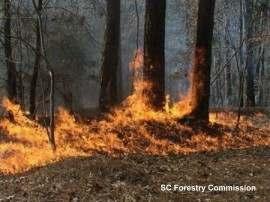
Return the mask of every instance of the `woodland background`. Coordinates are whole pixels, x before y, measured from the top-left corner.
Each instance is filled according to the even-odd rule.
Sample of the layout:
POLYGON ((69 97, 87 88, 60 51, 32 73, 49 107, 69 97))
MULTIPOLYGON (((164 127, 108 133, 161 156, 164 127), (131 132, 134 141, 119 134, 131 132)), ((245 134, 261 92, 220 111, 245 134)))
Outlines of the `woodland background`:
MULTIPOLYGON (((106 2, 102 0, 50 0, 43 15, 45 43, 48 59, 55 72, 56 86, 56 105, 64 106, 76 112, 88 112, 98 107, 98 102, 100 86, 100 70, 103 56, 106 15, 106 2)), ((241 98, 244 105, 246 101, 246 89, 247 77, 246 64, 250 57, 252 58, 253 78, 248 78, 254 80, 254 92, 257 106, 269 106, 270 76, 269 64, 270 60, 269 45, 269 4, 268 0, 244 1, 216 0, 213 46, 211 92, 210 107, 238 107, 240 98, 239 92, 242 88, 243 99, 241 98), (251 31, 247 30, 247 22, 251 23, 251 31), (252 41, 251 48, 246 46, 248 40, 252 41), (245 4, 252 4, 248 12, 245 4)), ((178 100, 187 92, 189 84, 188 74, 191 68, 196 32, 197 9, 198 1, 182 0, 168 0, 166 14, 166 36, 165 49, 166 71, 166 94, 170 94, 172 102, 178 100)), ((31 47, 35 47, 35 27, 36 17, 32 2, 28 0, 11 1, 12 27, 12 52, 16 67, 17 74, 22 86, 17 89, 22 88, 22 102, 28 109, 29 105, 29 88, 33 73, 33 68, 35 60, 35 54, 31 47)), ((132 87, 132 72, 129 67, 137 48, 143 49, 144 21, 144 1, 137 1, 137 13, 135 1, 121 1, 121 71, 119 75, 123 80, 118 83, 121 90, 121 99, 129 95, 132 87)), ((6 83, 6 69, 3 42, 3 1, 1 1, 2 14, 0 51, 1 57, 0 69, 1 73, 1 95, 4 95, 6 83)), ((48 83, 44 60, 41 64, 37 86, 37 103, 42 103, 42 88, 46 90, 48 83)), ((39 104, 37 109, 41 109, 39 104)))

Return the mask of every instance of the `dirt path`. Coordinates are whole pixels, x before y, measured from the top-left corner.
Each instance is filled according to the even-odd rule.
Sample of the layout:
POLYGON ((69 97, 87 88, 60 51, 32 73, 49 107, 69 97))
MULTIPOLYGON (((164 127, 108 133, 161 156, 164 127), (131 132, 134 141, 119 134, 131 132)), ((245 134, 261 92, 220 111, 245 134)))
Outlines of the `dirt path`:
POLYGON ((194 154, 186 156, 173 155, 168 157, 135 155, 118 158, 114 158, 103 155, 87 158, 77 159, 71 159, 27 172, 23 174, 15 176, 0 176, 0 201, 42 201, 46 202, 55 201, 151 201, 220 201, 270 201, 270 146, 243 150, 228 150, 216 153, 206 153, 194 154), (256 185, 257 192, 192 192, 161 192, 160 185, 166 183, 184 185, 207 185, 211 184, 222 185, 256 185))

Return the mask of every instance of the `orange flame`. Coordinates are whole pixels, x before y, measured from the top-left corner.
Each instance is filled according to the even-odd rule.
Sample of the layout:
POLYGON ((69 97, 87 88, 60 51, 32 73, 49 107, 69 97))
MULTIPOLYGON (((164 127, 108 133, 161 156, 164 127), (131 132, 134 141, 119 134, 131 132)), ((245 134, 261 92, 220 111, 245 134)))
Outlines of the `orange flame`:
MULTIPOLYGON (((143 59, 142 51, 138 50, 132 67, 136 73, 136 79, 134 79, 134 92, 118 107, 114 109, 103 120, 93 120, 90 122, 78 122, 75 117, 63 108, 59 108, 56 117, 56 135, 57 152, 53 154, 48 144, 46 130, 34 121, 29 119, 20 108, 20 106, 12 103, 6 99, 3 100, 2 105, 6 110, 11 112, 14 116, 14 123, 7 118, 0 119, 0 173, 14 173, 23 172, 32 168, 49 164, 69 157, 88 156, 95 154, 97 152, 107 153, 112 155, 134 153, 138 153, 164 155, 172 153, 187 153, 200 151, 215 150, 221 148, 245 147, 255 145, 270 145, 270 138, 261 136, 250 136, 252 143, 246 141, 240 136, 235 139, 230 132, 219 138, 206 135, 203 133, 197 133, 185 139, 185 137, 193 133, 192 127, 181 125, 177 120, 189 111, 189 103, 190 97, 188 93, 179 103, 172 104, 169 96, 166 96, 166 102, 164 111, 158 112, 152 110, 147 104, 147 100, 143 95, 143 90, 150 87, 150 84, 142 80, 140 72, 143 65, 142 59, 143 59)), ((234 123, 233 115, 221 115, 218 117, 210 116, 211 121, 218 123, 226 124, 231 127, 234 123)))
POLYGON ((137 71, 141 69, 142 68, 144 64, 143 64, 144 62, 143 51, 142 49, 138 49, 138 51, 137 49, 134 55, 134 59, 133 57, 132 63, 131 61, 129 65, 130 69, 131 70, 136 70, 134 71, 138 70, 137 71))

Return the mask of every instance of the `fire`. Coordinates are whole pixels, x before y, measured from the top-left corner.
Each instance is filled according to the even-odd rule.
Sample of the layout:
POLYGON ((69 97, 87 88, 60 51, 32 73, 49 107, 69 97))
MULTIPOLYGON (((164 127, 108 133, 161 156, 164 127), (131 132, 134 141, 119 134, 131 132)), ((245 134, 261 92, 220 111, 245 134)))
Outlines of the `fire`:
POLYGON ((130 70, 134 70, 136 72, 140 71, 143 66, 144 60, 143 54, 143 50, 141 49, 137 49, 139 50, 136 50, 134 57, 132 61, 129 65, 130 70))
POLYGON ((157 112, 153 110, 149 107, 147 98, 143 95, 144 90, 151 89, 151 83, 143 80, 142 70, 144 63, 143 58, 143 53, 142 49, 138 49, 135 53, 133 60, 129 66, 133 73, 133 87, 134 87, 132 95, 128 97, 124 103, 124 107, 119 108, 116 110, 116 114, 120 117, 124 114, 123 110, 130 113, 136 119, 143 119, 166 120, 172 118, 179 118, 185 115, 190 112, 190 92, 185 96, 177 103, 171 104, 170 101, 170 96, 166 94, 166 101, 164 107, 164 112, 157 112), (118 109, 121 113, 117 112, 118 109))
MULTIPOLYGON (((150 87, 150 84, 141 79, 141 68, 143 64, 143 58, 142 51, 138 51, 134 61, 132 62, 136 78, 134 80, 134 91, 120 106, 114 109, 102 119, 96 119, 84 122, 78 122, 75 117, 64 108, 59 108, 56 115, 56 124, 55 133, 57 148, 56 154, 52 152, 48 142, 46 130, 40 125, 26 116, 20 106, 12 103, 8 99, 3 99, 2 106, 14 116, 14 123, 7 118, 0 119, 0 173, 20 173, 35 167, 43 166, 69 157, 90 156, 99 153, 106 153, 112 155, 139 153, 147 154, 166 155, 172 153, 178 154, 181 153, 187 154, 192 152, 216 150, 226 148, 242 148, 255 145, 270 145, 270 138, 262 134, 254 135, 248 135, 248 133, 242 133, 235 138, 230 131, 221 136, 211 136, 204 133, 206 132, 194 132, 191 127, 179 124, 178 119, 190 111, 189 102, 189 94, 182 99, 179 103, 172 104, 169 96, 166 96, 166 101, 164 111, 157 112, 151 109, 148 105, 147 99, 143 95, 143 90, 150 87), (245 139, 248 136, 249 140, 245 139)), ((231 115, 221 113, 217 116, 211 114, 210 118, 213 123, 219 123, 232 127, 235 119, 233 114, 231 115)), ((245 124, 252 127, 252 122, 245 124)))

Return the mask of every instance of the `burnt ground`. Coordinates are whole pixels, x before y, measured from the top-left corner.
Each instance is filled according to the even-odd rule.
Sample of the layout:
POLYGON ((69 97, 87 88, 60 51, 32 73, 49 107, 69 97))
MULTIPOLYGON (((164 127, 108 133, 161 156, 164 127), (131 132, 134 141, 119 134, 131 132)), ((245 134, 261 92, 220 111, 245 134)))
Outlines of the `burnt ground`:
POLYGON ((227 150, 216 152, 206 152, 187 155, 154 156, 140 155, 131 155, 119 157, 113 157, 106 155, 98 155, 86 158, 72 158, 43 167, 34 169, 22 174, 5 176, 0 174, 0 201, 29 201, 33 202, 38 201, 45 202, 74 201, 182 201, 186 202, 191 201, 215 201, 219 202, 226 201, 270 201, 270 147, 254 147, 254 148, 235 150, 227 150), (223 185, 255 185, 257 189, 255 192, 208 192, 204 193, 198 192, 161 192, 160 185, 166 183, 188 185, 206 185, 210 184, 223 185))

